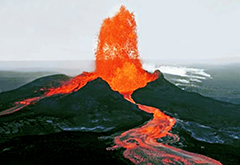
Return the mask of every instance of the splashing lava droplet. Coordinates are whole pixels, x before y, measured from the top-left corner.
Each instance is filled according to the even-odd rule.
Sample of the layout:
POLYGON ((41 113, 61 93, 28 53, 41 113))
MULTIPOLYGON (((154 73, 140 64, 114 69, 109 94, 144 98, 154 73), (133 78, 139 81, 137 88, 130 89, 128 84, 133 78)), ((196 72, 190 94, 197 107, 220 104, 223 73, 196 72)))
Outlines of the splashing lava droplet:
MULTIPOLYGON (((91 73, 85 72, 80 75, 75 77, 58 88, 54 88, 50 89, 42 96, 17 102, 15 107, 11 108, 0 113, 2 115, 12 113, 19 110, 28 105, 36 102, 43 98, 58 94, 64 94, 74 92, 80 89, 88 82, 100 77, 108 83, 112 89, 122 94, 126 100, 136 104, 131 97, 132 92, 137 89, 146 86, 148 82, 153 81, 159 77, 159 72, 157 71, 152 74, 142 69, 142 65, 139 56, 137 45, 136 23, 134 18, 134 14, 129 12, 123 5, 114 17, 105 19, 103 23, 99 34, 98 45, 96 49, 96 71, 91 73)), ((167 136, 173 137, 170 142, 178 141, 178 136, 170 133, 169 132, 177 120, 166 115, 158 109, 153 107, 137 104, 140 109, 148 113, 152 113, 154 118, 142 127, 132 129, 125 132, 115 138, 115 146, 108 148, 108 150, 112 150, 121 147, 125 148, 124 156, 136 164, 146 164, 150 165, 157 164, 183 164, 187 165, 196 164, 203 164, 220 165, 221 163, 215 160, 205 156, 188 152, 168 145, 157 142, 157 139, 167 136)))

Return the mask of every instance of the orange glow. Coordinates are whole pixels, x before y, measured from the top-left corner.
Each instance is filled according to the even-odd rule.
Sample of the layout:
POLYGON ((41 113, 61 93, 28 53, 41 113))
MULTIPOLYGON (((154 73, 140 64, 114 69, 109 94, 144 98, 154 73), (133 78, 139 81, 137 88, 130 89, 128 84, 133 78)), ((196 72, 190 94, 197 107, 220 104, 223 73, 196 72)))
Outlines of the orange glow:
POLYGON ((33 103, 38 101, 40 98, 41 97, 35 97, 27 99, 26 99, 22 101, 17 102, 14 104, 19 105, 28 105, 33 104, 33 103))
MULTIPOLYGON (((121 147, 127 148, 124 152, 124 156, 130 160, 135 164, 147 164, 151 165, 162 164, 166 165, 171 164, 182 164, 186 165, 199 164, 204 164, 221 165, 221 163, 215 160, 205 156, 198 154, 191 153, 183 150, 179 149, 157 142, 157 139, 167 136, 171 137, 171 140, 166 141, 165 143, 173 143, 179 141, 179 136, 169 133, 176 121, 177 120, 166 115, 158 109, 153 107, 148 106, 139 104, 137 104, 139 108, 144 111, 149 113, 153 113, 153 119, 151 120, 145 125, 141 127, 132 129, 125 132, 118 136, 114 140, 116 145, 112 147, 108 148, 108 150, 112 150, 121 147)), ((132 100, 131 96, 125 96, 127 100, 131 101, 132 100)))
POLYGON ((49 91, 44 94, 47 96, 49 96, 57 94, 64 94, 71 93, 78 90, 87 84, 87 82, 91 81, 97 78, 96 74, 94 73, 83 72, 83 73, 66 82, 61 86, 57 88, 52 88, 48 90, 49 91))
POLYGON ((20 110, 25 107, 31 104, 33 104, 42 99, 43 98, 45 97, 32 97, 34 98, 29 98, 22 101, 16 102, 15 101, 15 106, 8 109, 0 112, 0 116, 5 115, 7 115, 15 112, 20 110))
POLYGON ((122 6, 119 11, 114 17, 105 19, 102 25, 98 38, 98 45, 96 51, 96 74, 104 80, 108 82, 112 89, 121 93, 128 93, 145 86, 149 82, 155 80, 158 76, 155 74, 151 74, 142 69, 142 65, 139 59, 139 55, 137 45, 136 24, 133 13, 131 13, 122 6))

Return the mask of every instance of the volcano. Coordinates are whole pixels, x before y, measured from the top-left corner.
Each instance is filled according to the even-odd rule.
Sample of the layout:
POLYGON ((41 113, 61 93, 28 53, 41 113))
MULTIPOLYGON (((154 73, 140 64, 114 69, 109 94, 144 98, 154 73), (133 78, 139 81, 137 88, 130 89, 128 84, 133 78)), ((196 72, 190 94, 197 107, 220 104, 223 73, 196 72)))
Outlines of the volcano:
POLYGON ((238 138, 239 128, 240 105, 227 103, 204 97, 199 94, 184 91, 167 81, 160 71, 149 73, 142 68, 137 47, 136 23, 134 18, 134 14, 129 12, 123 5, 115 16, 104 20, 98 37, 98 45, 96 49, 96 70, 91 73, 85 72, 73 78, 65 75, 54 75, 40 78, 14 90, 0 93, 0 135, 1 139, 0 152, 1 161, 5 164, 39 164, 75 161, 82 164, 185 164, 240 164, 239 155, 240 143, 238 138))

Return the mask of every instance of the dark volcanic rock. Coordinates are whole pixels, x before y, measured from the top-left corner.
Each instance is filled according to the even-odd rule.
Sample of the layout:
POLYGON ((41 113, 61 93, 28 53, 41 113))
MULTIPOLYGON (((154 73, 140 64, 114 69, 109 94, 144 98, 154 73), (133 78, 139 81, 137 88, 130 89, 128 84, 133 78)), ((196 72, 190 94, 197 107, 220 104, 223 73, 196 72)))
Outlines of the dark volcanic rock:
POLYGON ((16 89, 0 93, 0 111, 3 110, 7 109, 13 106, 16 101, 20 101, 25 99, 28 98, 36 97, 42 95, 44 92, 45 91, 40 89, 47 89, 49 88, 61 86, 62 82, 66 81, 70 79, 71 78, 65 75, 59 74, 60 75, 56 75, 44 77, 37 79, 23 86, 16 89))
POLYGON ((8 142, 4 143, 0 143, 0 157, 2 165, 30 165, 34 164, 38 165, 53 164, 69 164, 98 165, 96 164, 103 165, 112 164, 117 165, 128 164, 132 164, 131 162, 123 157, 123 149, 112 151, 106 151, 109 142, 105 140, 103 141, 98 138, 102 135, 98 133, 93 133, 75 132, 67 131, 69 132, 54 133, 54 134, 35 136, 27 136, 23 137, 15 138, 8 142))
POLYGON ((76 92, 71 93, 66 95, 58 95, 46 98, 38 102, 33 106, 28 107, 33 111, 35 115, 39 116, 40 115, 58 117, 66 119, 68 118, 68 121, 79 130, 87 130, 106 131, 111 129, 126 128, 131 128, 138 125, 147 120, 150 119, 150 115, 140 110, 139 110, 137 106, 125 100, 122 95, 117 92, 111 90, 110 86, 104 81, 100 78, 96 79, 87 83, 88 84, 76 92))
POLYGON ((154 81, 149 83, 146 87, 139 89, 134 92, 132 96, 135 101, 142 104, 149 105, 156 107, 163 111, 169 112, 175 117, 187 121, 192 121, 200 124, 212 126, 222 125, 226 126, 230 126, 239 127, 240 125, 239 118, 240 120, 240 105, 233 104, 219 101, 203 96, 197 93, 189 92, 182 90, 169 82, 164 78, 162 74, 158 79, 154 81))
POLYGON ((178 136, 180 137, 180 143, 182 143, 180 147, 179 145, 179 142, 171 145, 175 146, 175 147, 195 153, 204 155, 219 161, 224 165, 238 165, 240 164, 239 153, 239 147, 226 144, 212 143, 210 143, 202 141, 197 140, 191 136, 191 133, 184 130, 182 130, 178 132, 178 136))
MULTIPOLYGON (((58 132, 64 130, 68 130, 98 132, 111 132, 129 129, 137 126, 150 119, 153 116, 142 111, 135 105, 125 100, 122 95, 117 92, 111 90, 110 86, 106 82, 99 78, 87 83, 84 87, 77 91, 69 94, 54 95, 50 97, 47 97, 14 113, 0 117, 0 136, 2 141, 15 136, 31 135, 51 133, 58 132)), ((27 87, 31 87, 34 86, 34 81, 24 87, 26 92, 31 92, 32 87, 27 90, 27 87)), ((46 80, 50 80, 48 76, 46 80)), ((44 77, 40 80, 44 81, 44 77)), ((17 95, 16 91, 13 92, 17 95)), ((38 86, 44 85, 42 84, 38 86)))

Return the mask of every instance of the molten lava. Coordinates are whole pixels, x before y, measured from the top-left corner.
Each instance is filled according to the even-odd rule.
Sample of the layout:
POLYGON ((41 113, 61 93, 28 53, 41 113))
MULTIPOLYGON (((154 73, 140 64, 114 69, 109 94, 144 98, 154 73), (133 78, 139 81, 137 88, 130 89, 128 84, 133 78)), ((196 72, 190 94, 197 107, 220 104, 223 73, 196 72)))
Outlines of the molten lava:
MULTIPOLYGON (((124 152, 124 156, 130 160, 135 164, 140 164, 155 165, 162 164, 166 165, 171 164, 183 164, 185 165, 202 164, 221 165, 221 163, 215 160, 205 156, 197 154, 192 153, 163 144, 156 141, 162 137, 169 136, 173 139, 165 142, 166 143, 173 143, 178 141, 180 137, 169 132, 172 128, 175 123, 176 123, 176 119, 170 117, 166 115, 158 109, 153 107, 148 106, 139 104, 137 104, 140 109, 148 113, 153 113, 153 119, 151 120, 145 125, 139 128, 135 128, 127 131, 123 133, 119 136, 115 137, 115 146, 108 148, 108 150, 112 150, 121 147, 127 148, 124 152)), ((129 102, 135 103, 131 97, 132 96, 126 96, 126 98, 129 102)))
POLYGON ((141 87, 145 87, 147 83, 156 79, 158 75, 148 73, 142 69, 142 65, 139 59, 137 44, 136 24, 133 13, 131 13, 122 6, 119 11, 114 17, 105 19, 103 23, 99 34, 98 45, 96 51, 96 72, 99 77, 108 82, 112 89, 121 93, 126 93, 131 92, 141 87))
POLYGON ((109 18, 105 19, 102 25, 99 35, 98 41, 98 45, 96 51, 96 58, 95 65, 96 63, 96 68, 95 72, 91 73, 86 72, 74 78, 68 82, 64 83, 61 87, 51 89, 45 94, 49 96, 55 94, 59 94, 70 93, 79 89, 85 85, 88 82, 98 77, 100 77, 104 80, 110 85, 111 89, 119 92, 122 94, 130 94, 135 90, 142 87, 146 86, 147 83, 154 80, 159 76, 155 73, 151 74, 142 69, 142 65, 140 61, 137 47, 137 43, 136 24, 133 13, 131 13, 122 6, 117 14, 113 18, 109 18))
MULTIPOLYGON (((137 89, 146 86, 148 82, 153 81, 158 78, 159 71, 151 74, 142 69, 142 65, 139 59, 137 44, 136 24, 133 13, 131 13, 122 6, 119 11, 114 17, 105 19, 103 23, 99 34, 98 45, 96 49, 96 70, 92 73, 85 72, 65 83, 59 87, 50 89, 42 96, 17 102, 15 107, 11 108, 0 113, 0 115, 8 114, 16 111, 43 98, 58 94, 65 94, 75 92, 84 86, 88 82, 100 77, 108 83, 112 89, 122 94, 126 100, 136 104, 131 97, 132 92, 137 89)), ((169 133, 176 121, 177 120, 166 115, 158 109, 153 107, 137 104, 138 108, 146 112, 153 114, 153 119, 145 125, 141 127, 132 129, 123 133, 119 136, 115 137, 115 143, 116 145, 107 149, 113 149, 121 147, 127 148, 125 149, 124 156, 136 164, 186 164, 216 164, 220 165, 222 163, 207 157, 185 151, 158 142, 156 140, 169 135, 173 139, 164 143, 178 141, 178 136, 169 133)))
POLYGON ((64 94, 71 93, 80 89, 87 84, 87 82, 91 81, 97 78, 96 74, 94 73, 83 72, 83 73, 75 77, 69 81, 66 82, 61 86, 57 88, 52 88, 48 90, 49 91, 44 94, 47 96, 49 96, 57 94, 64 94))

